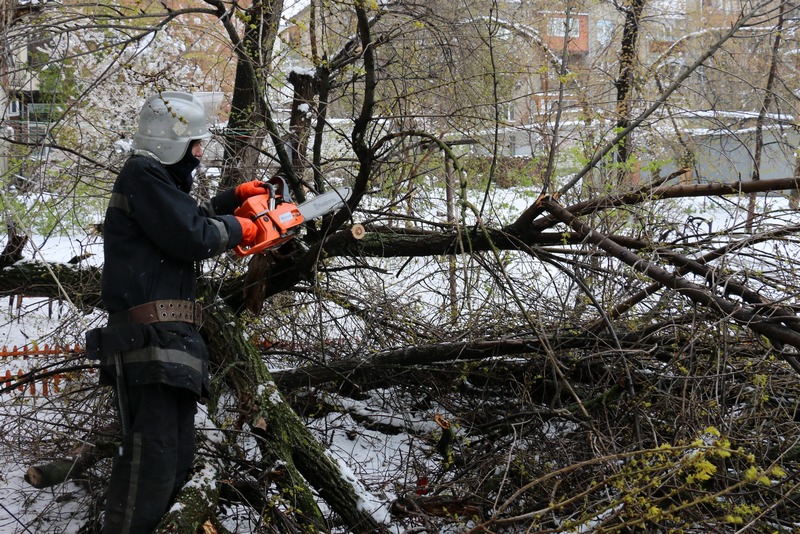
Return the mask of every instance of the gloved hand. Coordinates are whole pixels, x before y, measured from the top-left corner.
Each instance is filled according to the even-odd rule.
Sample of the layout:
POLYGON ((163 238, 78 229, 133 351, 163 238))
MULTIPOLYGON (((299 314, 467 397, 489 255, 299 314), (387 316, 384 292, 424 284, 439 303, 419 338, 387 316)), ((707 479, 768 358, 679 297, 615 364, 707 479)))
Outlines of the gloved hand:
POLYGON ((267 193, 266 184, 259 180, 255 180, 247 182, 241 184, 236 187, 235 192, 236 198, 240 205, 248 199, 253 196, 265 194, 267 193))
POLYGON ((242 239, 238 246, 245 247, 250 247, 256 244, 256 240, 258 229, 256 224, 248 218, 239 217, 237 216, 236 218, 242 229, 242 239))

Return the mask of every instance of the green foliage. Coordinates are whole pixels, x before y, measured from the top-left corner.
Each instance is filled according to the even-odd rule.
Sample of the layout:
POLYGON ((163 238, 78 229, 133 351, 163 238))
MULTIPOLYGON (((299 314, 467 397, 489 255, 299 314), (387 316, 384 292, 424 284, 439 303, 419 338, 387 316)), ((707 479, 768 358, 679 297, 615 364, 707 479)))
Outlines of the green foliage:
MULTIPOLYGON (((76 82, 76 69, 68 62, 47 65, 38 74, 39 79, 41 99, 44 102, 52 104, 60 104, 65 103, 78 96, 78 90, 76 82)), ((54 120, 59 117, 51 115, 50 119, 54 120)), ((53 108, 54 112, 58 108, 53 108)))
POLYGON ((97 194, 97 189, 94 185, 81 182, 74 182, 74 177, 68 177, 60 173, 64 170, 51 162, 42 172, 37 181, 48 185, 35 187, 31 183, 21 189, 11 186, 14 180, 12 172, 4 177, 2 188, 4 192, 0 197, 0 208, 6 220, 11 221, 27 231, 37 235, 82 235, 85 228, 99 222, 108 200, 105 196, 97 194))

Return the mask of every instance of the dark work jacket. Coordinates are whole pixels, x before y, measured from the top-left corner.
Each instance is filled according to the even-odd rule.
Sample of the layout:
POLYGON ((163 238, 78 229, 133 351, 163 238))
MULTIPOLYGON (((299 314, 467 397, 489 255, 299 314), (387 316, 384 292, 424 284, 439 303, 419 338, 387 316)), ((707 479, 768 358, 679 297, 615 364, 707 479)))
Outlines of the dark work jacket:
MULTIPOLYGON (((104 265, 102 275, 102 301, 111 315, 151 301, 166 299, 194 300, 196 296, 196 262, 221 254, 239 244, 242 238, 241 226, 231 214, 237 205, 234 189, 226 190, 201 206, 182 190, 176 178, 159 161, 144 155, 134 155, 124 165, 113 188, 104 223, 104 265)), ((182 322, 160 322, 148 324, 113 324, 87 333, 87 355, 101 360, 101 383, 110 383, 113 375, 115 354, 121 353, 127 383, 132 386, 159 383, 192 390, 199 395, 204 394, 208 381, 208 357, 205 345, 195 325, 182 322)))

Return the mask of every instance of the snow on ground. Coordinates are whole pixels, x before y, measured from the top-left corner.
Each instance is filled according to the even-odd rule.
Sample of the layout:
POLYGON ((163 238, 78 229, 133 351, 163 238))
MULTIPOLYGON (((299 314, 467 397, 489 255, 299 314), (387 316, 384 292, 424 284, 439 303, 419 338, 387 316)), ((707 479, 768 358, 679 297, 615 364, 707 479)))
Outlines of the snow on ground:
POLYGON ((6 534, 19 533, 38 533, 68 534, 75 533, 85 522, 88 513, 87 492, 80 484, 69 482, 42 490, 34 488, 24 481, 24 477, 32 458, 38 459, 34 463, 46 463, 48 454, 56 441, 71 437, 60 435, 57 421, 61 420, 49 398, 16 393, 3 395, 0 410, 4 433, 1 442, 0 459, 4 468, 0 474, 0 533, 6 534), (35 412, 39 428, 35 429, 37 436, 32 436, 18 425, 15 421, 27 421, 30 430, 29 416, 35 412))
MULTIPOLYGON (((23 480, 31 459, 45 453, 52 442, 60 438, 54 401, 57 387, 64 393, 76 385, 61 380, 58 386, 52 381, 48 385, 52 397, 42 397, 42 383, 35 384, 38 393, 32 396, 28 387, 24 392, 14 391, 0 396, 0 418, 4 434, 0 442, 0 464, 5 467, 0 474, 0 533, 74 533, 85 523, 87 492, 78 484, 70 482, 43 490, 35 489, 23 480), (38 450, 31 450, 31 436, 19 432, 20 428, 14 421, 28 419, 34 411, 48 429, 34 446, 38 450)), ((74 348, 76 344, 83 345, 81 334, 94 316, 75 312, 67 294, 58 302, 32 297, 10 297, 0 308, 0 346, 11 352, 13 348, 66 346, 74 348)), ((98 265, 102 263, 102 249, 100 241, 87 245, 70 238, 33 238, 24 251, 24 257, 64 263, 77 256, 87 253, 94 254, 84 260, 84 264, 98 265)), ((8 370, 15 377, 19 372, 63 362, 66 357, 61 354, 35 357, 11 356, 0 357, 0 379, 4 378, 8 370)))

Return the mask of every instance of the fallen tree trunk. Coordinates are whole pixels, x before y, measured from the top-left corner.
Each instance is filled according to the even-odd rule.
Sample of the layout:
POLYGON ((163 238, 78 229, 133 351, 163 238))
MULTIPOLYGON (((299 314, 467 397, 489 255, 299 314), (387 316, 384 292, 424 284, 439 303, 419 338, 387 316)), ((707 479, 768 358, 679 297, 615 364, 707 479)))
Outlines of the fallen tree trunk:
POLYGON ((311 366, 272 373, 276 383, 282 389, 288 390, 297 387, 318 385, 333 381, 359 381, 365 374, 385 372, 387 368, 399 368, 450 361, 473 361, 498 356, 541 352, 541 340, 533 338, 490 341, 473 341, 454 343, 442 343, 399 348, 378 353, 367 359, 353 359, 330 363, 323 366, 311 366))
POLYGON ((216 468, 209 464, 205 464, 202 468, 198 469, 182 488, 176 498, 176 502, 162 518, 154 533, 175 534, 194 534, 198 532, 198 528, 207 522, 217 505, 220 493, 219 474, 216 468))
MULTIPOLYGON (((519 233, 510 232, 511 227, 497 230, 487 229, 485 233, 465 230, 460 236, 446 225, 437 230, 411 230, 369 225, 365 236, 357 240, 348 228, 337 232, 325 241, 322 251, 328 256, 350 256, 355 250, 360 255, 374 257, 409 257, 457 254, 462 253, 457 244, 459 239, 470 243, 470 252, 517 249, 521 246, 543 246, 581 243, 582 238, 569 232, 542 233, 560 220, 551 214, 539 219, 519 233)), ((17 262, 12 264, 0 264, 4 268, 0 281, 0 296, 19 295, 59 298, 63 292, 69 295, 72 302, 81 309, 100 306, 100 268, 54 263, 17 262)), ((573 216, 632 203, 670 198, 725 195, 796 189, 798 178, 789 178, 739 182, 668 186, 646 189, 625 195, 614 195, 582 203, 566 208, 573 216)), ((298 280, 299 272, 309 272, 298 268, 292 258, 286 258, 280 268, 271 273, 265 284, 268 288, 265 297, 294 286, 298 280)), ((245 276, 238 276, 226 281, 222 287, 222 297, 231 303, 231 298, 240 298, 245 276)), ((631 249, 647 248, 653 244, 622 236, 605 236, 611 241, 631 249)))
POLYGON ((265 474, 278 467, 287 475, 278 482, 285 495, 289 495, 300 522, 306 522, 311 529, 324 530, 324 520, 308 484, 314 488, 317 493, 353 532, 378 532, 382 528, 373 518, 354 486, 357 482, 347 478, 281 396, 276 385, 254 346, 243 335, 244 329, 230 307, 217 300, 210 310, 204 329, 209 348, 211 362, 215 371, 214 381, 226 384, 233 390, 238 402, 242 421, 246 423, 258 443, 263 456, 259 466, 265 474))
MULTIPOLYGON (((575 216, 585 215, 606 209, 611 209, 625 205, 632 205, 648 201, 660 200, 674 198, 683 198, 713 196, 724 196, 763 192, 794 190, 800 189, 800 177, 786 177, 766 180, 718 182, 695 184, 662 185, 655 187, 645 186, 639 190, 624 194, 610 195, 577 203, 564 208, 575 216)), ((551 227, 560 220, 552 214, 548 214, 535 220, 525 231, 526 235, 530 232, 539 232, 551 227)))

